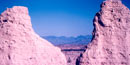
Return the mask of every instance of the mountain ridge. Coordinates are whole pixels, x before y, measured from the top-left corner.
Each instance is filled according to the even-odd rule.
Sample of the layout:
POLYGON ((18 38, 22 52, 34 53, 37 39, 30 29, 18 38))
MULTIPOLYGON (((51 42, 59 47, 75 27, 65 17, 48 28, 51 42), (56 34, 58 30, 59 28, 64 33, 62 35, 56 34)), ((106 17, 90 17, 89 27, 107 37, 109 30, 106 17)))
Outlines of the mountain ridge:
POLYGON ((55 45, 66 44, 76 44, 74 45, 79 44, 87 44, 91 41, 92 37, 92 35, 79 35, 81 36, 74 37, 70 36, 72 37, 60 36, 40 36, 43 38, 47 40, 53 44, 55 45))

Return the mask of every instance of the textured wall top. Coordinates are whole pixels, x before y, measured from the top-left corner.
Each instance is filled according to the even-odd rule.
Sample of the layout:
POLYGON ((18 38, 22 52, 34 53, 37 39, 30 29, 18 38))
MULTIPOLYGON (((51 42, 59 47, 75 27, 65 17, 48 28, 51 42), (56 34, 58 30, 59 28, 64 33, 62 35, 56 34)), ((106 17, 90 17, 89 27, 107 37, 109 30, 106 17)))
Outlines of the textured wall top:
POLYGON ((80 62, 79 64, 82 65, 130 65, 130 34, 130 10, 125 6, 120 2, 122 1, 112 1, 106 0, 108 1, 104 1, 101 5, 101 10, 97 13, 96 14, 93 22, 94 22, 93 38, 91 43, 87 46, 86 52, 81 55, 80 62))
POLYGON ((1 14, 0 19, 0 65, 66 65, 66 60, 64 55, 62 54, 60 49, 54 46, 50 43, 44 39, 40 38, 37 34, 36 35, 32 28, 30 17, 28 14, 28 9, 26 7, 18 6, 14 6, 13 8, 9 8, 1 14))
POLYGON ((105 0, 108 1, 122 1, 120 0, 105 0))

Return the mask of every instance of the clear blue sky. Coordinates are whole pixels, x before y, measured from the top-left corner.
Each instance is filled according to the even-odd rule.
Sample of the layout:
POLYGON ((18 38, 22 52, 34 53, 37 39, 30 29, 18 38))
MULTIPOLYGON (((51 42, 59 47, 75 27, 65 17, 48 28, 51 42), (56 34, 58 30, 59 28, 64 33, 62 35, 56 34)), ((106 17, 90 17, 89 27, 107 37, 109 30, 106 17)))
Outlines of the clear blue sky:
MULTIPOLYGON (((18 6, 25 6, 29 8, 29 14, 30 14, 33 26, 34 29, 36 33, 37 33, 41 36, 55 35, 56 36, 71 36, 86 35, 90 35, 93 29, 93 23, 92 21, 96 12, 98 12, 100 7, 100 3, 104 0, 0 0, 0 12, 3 12, 7 7, 9 8, 15 5, 18 6)), ((123 2, 126 6, 130 8, 130 0, 123 0, 123 2)))

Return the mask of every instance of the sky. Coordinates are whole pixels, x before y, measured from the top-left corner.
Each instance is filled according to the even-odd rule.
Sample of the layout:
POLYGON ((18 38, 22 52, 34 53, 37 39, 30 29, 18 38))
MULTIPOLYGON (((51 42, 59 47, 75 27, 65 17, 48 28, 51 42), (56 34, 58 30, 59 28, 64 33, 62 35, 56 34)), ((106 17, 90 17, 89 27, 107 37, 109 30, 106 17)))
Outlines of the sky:
MULTIPOLYGON (((0 0, 0 13, 2 13, 6 8, 10 8, 14 6, 23 6, 28 7, 29 11, 29 15, 31 16, 31 21, 35 32, 41 36, 52 36, 50 35, 57 36, 73 36, 86 35, 90 35, 92 34, 93 26, 93 20, 95 13, 99 11, 100 9, 100 4, 101 4, 103 0, 0 0)), ((123 0, 123 2, 126 6, 130 8, 130 0, 123 0)))

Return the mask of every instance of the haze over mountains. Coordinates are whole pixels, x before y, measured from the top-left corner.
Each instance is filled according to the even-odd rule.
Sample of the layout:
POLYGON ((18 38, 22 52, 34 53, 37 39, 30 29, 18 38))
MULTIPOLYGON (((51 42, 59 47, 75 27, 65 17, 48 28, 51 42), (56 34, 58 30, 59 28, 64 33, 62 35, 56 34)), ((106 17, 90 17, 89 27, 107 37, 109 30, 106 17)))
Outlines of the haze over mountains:
MULTIPOLYGON (((69 34, 60 37, 54 36, 41 36, 41 37, 35 33, 32 27, 31 20, 27 7, 19 6, 15 6, 11 8, 7 8, 0 16, 0 65, 130 65, 130 15, 130 11, 121 1, 113 0, 107 0, 102 3, 100 7, 100 11, 95 14, 95 16, 93 20, 93 25, 94 27, 92 35, 81 36, 73 37, 66 37, 64 36, 69 36, 69 34)), ((79 26, 76 28, 78 32, 79 31, 81 27, 79 26)), ((63 32, 63 34, 67 33, 56 28, 56 30, 63 32)), ((68 28, 74 33, 73 29, 68 28)), ((46 30, 50 30, 47 28, 41 30, 46 30)), ((85 9, 89 12, 91 12, 92 11, 85 9)), ((39 24, 40 24, 39 21, 35 21, 39 24)), ((55 28, 51 25, 48 27, 52 27, 55 28)), ((91 31, 86 28, 85 30, 91 31)), ((77 20, 79 24, 81 22, 77 20)), ((93 2, 94 7, 96 6, 93 2)), ((50 32, 48 33, 54 33, 52 32, 48 31, 50 32)), ((57 18, 60 19, 60 18, 61 17, 57 18)), ((54 21, 55 20, 51 21, 54 22, 54 21)), ((54 28, 53 30, 51 31, 55 30, 54 28)), ((93 7, 88 7, 91 8, 93 7)))
POLYGON ((91 35, 84 35, 86 36, 81 35, 76 37, 72 37, 60 36, 61 37, 55 36, 40 36, 43 38, 47 40, 53 44, 55 45, 66 44, 72 44, 76 45, 83 44, 87 44, 91 41, 92 37, 91 35))

